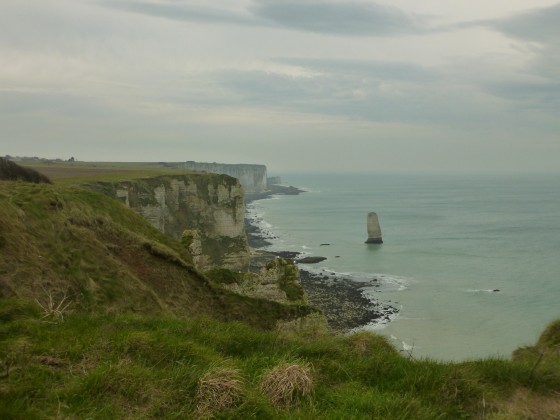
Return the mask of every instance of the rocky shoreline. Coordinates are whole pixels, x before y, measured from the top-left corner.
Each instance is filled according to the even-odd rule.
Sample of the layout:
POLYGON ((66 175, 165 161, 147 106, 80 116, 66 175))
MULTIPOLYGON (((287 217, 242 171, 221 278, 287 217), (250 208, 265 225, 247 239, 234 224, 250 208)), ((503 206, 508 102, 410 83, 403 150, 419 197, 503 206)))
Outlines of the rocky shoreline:
MULTIPOLYGON (((367 282, 353 280, 350 278, 329 272, 311 271, 300 265, 300 275, 302 284, 307 293, 310 305, 322 311, 325 315, 329 325, 333 330, 348 331, 370 324, 382 325, 387 323, 398 314, 399 310, 391 304, 368 298, 363 294, 363 289, 367 287, 381 287, 379 280, 374 278, 367 282)), ((279 239, 268 232, 264 231, 260 226, 262 221, 258 216, 248 213, 245 219, 245 226, 248 237, 249 245, 253 250, 252 269, 256 270, 272 258, 277 256, 293 260, 297 263, 312 263, 322 261, 323 257, 310 257, 306 260, 301 258, 301 253, 292 251, 270 252, 262 249, 272 244, 270 240, 279 239)), ((297 194, 304 192, 293 187, 281 187, 289 189, 255 195, 251 195, 246 198, 246 203, 266 198, 276 194, 286 194, 285 190, 289 194, 297 194)))
POLYGON ((301 268, 300 273, 302 284, 307 293, 310 305, 319 309, 324 313, 331 328, 344 331, 350 330, 370 324, 384 324, 388 322, 398 313, 398 309, 390 305, 378 301, 374 303, 363 295, 362 291, 364 287, 376 287, 375 280, 370 283, 358 282, 338 276, 318 275, 301 268))

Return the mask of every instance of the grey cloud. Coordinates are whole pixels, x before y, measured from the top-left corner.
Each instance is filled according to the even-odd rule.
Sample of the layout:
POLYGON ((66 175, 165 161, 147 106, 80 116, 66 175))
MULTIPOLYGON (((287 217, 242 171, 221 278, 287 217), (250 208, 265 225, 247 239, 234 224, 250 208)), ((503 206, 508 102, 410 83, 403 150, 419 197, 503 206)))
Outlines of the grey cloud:
POLYGON ((12 114, 45 113, 54 113, 75 118, 85 117, 90 118, 105 118, 114 115, 114 110, 107 108, 96 99, 87 97, 55 93, 29 92, 7 91, 0 91, 0 114, 5 116, 12 114))
POLYGON ((418 17, 411 16, 396 8, 377 4, 353 1, 331 1, 305 0, 296 1, 290 0, 255 0, 254 4, 247 9, 247 14, 236 13, 210 7, 193 6, 183 3, 158 3, 134 0, 130 1, 117 0, 100 2, 106 7, 137 13, 177 20, 233 24, 249 26, 270 26, 317 33, 353 36, 388 36, 423 32, 418 17))
POLYGON ((547 7, 537 8, 503 19, 479 22, 479 24, 501 32, 508 36, 524 41, 537 42, 542 46, 533 50, 535 56, 532 62, 527 67, 526 71, 538 77, 541 80, 530 83, 524 82, 498 82, 482 86, 489 93, 509 101, 522 109, 536 109, 557 112, 560 108, 560 83, 558 83, 558 71, 560 51, 560 3, 547 7))
POLYGON ((178 2, 172 3, 157 3, 142 1, 128 1, 117 0, 113 1, 104 1, 99 3, 107 7, 130 12, 160 17, 169 19, 185 21, 203 21, 217 23, 226 23, 242 25, 255 25, 259 22, 250 16, 246 16, 210 7, 206 7, 194 6, 178 2))
POLYGON ((486 85, 486 91, 495 95, 517 104, 517 106, 526 109, 538 109, 543 111, 550 110, 554 111, 560 109, 560 83, 552 82, 542 82, 538 83, 498 83, 490 85, 486 85))
POLYGON ((543 41, 558 42, 560 39, 560 3, 551 6, 532 10, 504 19, 492 21, 487 21, 486 24, 506 34, 519 38, 535 41, 543 41))
POLYGON ((397 8, 371 3, 351 1, 342 1, 330 2, 314 0, 260 0, 251 9, 256 15, 282 26, 299 30, 328 34, 351 35, 394 35, 419 32, 419 28, 414 19, 397 8))
POLYGON ((526 41, 538 42, 548 44, 560 44, 560 3, 551 6, 535 8, 505 18, 481 20, 467 21, 439 28, 442 31, 450 31, 480 27, 486 28, 500 32, 510 37, 526 41))
POLYGON ((348 74, 344 73, 324 75, 310 78, 297 78, 261 72, 239 72, 224 74, 222 83, 229 89, 234 91, 243 103, 252 106, 277 108, 297 112, 312 113, 379 122, 396 121, 411 123, 437 122, 445 124, 456 122, 460 123, 471 119, 485 119, 484 110, 471 105, 467 99, 461 98, 445 91, 445 87, 437 87, 432 84, 403 82, 398 80, 393 83, 387 79, 365 78, 358 74, 348 74))
POLYGON ((278 107, 304 112, 364 119, 374 121, 394 121, 399 120, 412 122, 457 119, 465 116, 454 115, 455 106, 449 106, 451 102, 445 102, 441 109, 433 103, 433 95, 438 95, 437 82, 441 82, 443 78, 439 73, 414 64, 377 61, 314 59, 286 59, 279 60, 280 63, 302 67, 317 75, 310 77, 298 77, 260 72, 238 72, 221 74, 222 83, 249 105, 278 107))

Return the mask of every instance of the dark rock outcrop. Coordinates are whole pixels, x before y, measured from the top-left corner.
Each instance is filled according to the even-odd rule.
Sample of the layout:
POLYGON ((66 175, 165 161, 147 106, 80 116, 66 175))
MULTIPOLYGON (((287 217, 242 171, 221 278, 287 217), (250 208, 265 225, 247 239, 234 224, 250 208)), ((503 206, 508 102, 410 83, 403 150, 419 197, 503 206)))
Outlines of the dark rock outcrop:
POLYGON ((309 256, 311 257, 306 257, 296 260, 297 263, 306 264, 313 264, 321 262, 327 259, 326 257, 314 256, 309 256))

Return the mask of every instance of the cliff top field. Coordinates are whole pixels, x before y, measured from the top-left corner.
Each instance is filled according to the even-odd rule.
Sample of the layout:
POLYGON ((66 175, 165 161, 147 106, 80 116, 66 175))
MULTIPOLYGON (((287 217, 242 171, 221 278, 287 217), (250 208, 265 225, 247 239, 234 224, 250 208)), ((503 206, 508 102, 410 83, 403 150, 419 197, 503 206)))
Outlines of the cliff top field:
POLYGON ((181 173, 192 173, 188 171, 182 171, 162 163, 150 162, 107 162, 53 161, 23 160, 16 163, 22 166, 34 169, 47 176, 54 182, 64 184, 75 184, 91 181, 110 181, 150 176, 165 175, 181 173))
MULTIPOLYGON (((517 350, 511 360, 489 359, 450 363, 414 359, 414 352, 399 353, 380 336, 365 333, 343 336, 332 334, 314 324, 296 324, 305 315, 318 316, 314 310, 303 304, 285 304, 235 294, 194 268, 189 250, 179 241, 160 232, 141 217, 112 198, 74 185, 61 184, 53 175, 54 185, 0 180, 0 418, 331 418, 433 419, 438 418, 554 418, 560 416, 560 323, 551 323, 534 346, 517 350)), ((116 168, 106 165, 101 179, 124 176, 119 163, 116 168)), ((137 167, 127 175, 150 172, 137 167)), ((75 184, 76 178, 65 178, 75 184)))

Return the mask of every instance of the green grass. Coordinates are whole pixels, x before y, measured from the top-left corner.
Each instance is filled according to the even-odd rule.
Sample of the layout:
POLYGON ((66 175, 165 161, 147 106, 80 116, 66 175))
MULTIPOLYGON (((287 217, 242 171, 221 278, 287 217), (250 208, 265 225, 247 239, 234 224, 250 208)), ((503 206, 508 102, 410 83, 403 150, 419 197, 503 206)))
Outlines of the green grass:
POLYGON ((560 372, 538 369, 532 374, 533 362, 488 359, 461 363, 439 363, 428 360, 414 360, 400 355, 381 337, 364 333, 348 337, 325 335, 311 339, 255 330, 241 323, 224 323, 208 318, 179 319, 141 315, 100 315, 70 314, 61 322, 45 322, 37 305, 19 300, 2 299, 0 305, 0 418, 42 418, 63 417, 92 418, 194 418, 197 413, 197 391, 201 377, 221 368, 235 369, 242 380, 243 392, 237 404, 214 414, 219 418, 296 418, 339 419, 343 418, 426 419, 480 418, 483 412, 489 419, 519 389, 535 392, 541 397, 555 398, 560 389, 560 372), (264 375, 276 366, 293 362, 311 365, 314 386, 312 395, 280 409, 275 408, 262 392, 259 385, 264 375))
POLYGON ((244 280, 246 274, 232 271, 228 269, 218 268, 205 272, 205 275, 212 281, 219 285, 225 284, 226 285, 237 284, 241 284, 244 280))

